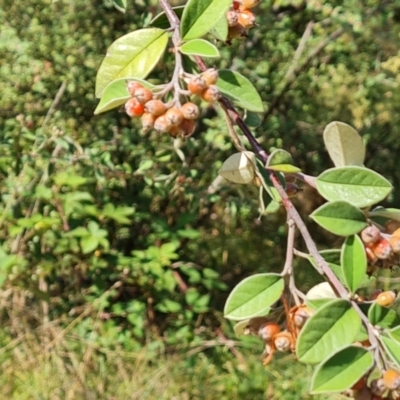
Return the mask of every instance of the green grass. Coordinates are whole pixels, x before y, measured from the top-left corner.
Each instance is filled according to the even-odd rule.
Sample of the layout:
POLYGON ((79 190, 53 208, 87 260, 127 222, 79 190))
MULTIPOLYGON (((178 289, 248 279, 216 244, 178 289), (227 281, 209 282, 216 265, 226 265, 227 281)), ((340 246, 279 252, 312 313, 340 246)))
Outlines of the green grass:
POLYGON ((187 347, 179 350, 169 349, 162 352, 153 350, 149 347, 134 353, 102 348, 49 324, 47 328, 42 327, 31 332, 26 332, 10 342, 0 350, 0 358, 1 366, 0 383, 2 398, 22 400, 70 400, 88 399, 123 400, 127 399, 204 400, 252 400, 265 399, 272 400, 283 399, 287 400, 310 399, 339 399, 339 396, 309 396, 307 392, 311 370, 295 361, 291 355, 278 357, 267 367, 262 366, 260 355, 261 343, 251 342, 244 347, 239 345, 234 347, 238 352, 235 356, 228 347, 215 341, 204 342, 194 347, 187 347))

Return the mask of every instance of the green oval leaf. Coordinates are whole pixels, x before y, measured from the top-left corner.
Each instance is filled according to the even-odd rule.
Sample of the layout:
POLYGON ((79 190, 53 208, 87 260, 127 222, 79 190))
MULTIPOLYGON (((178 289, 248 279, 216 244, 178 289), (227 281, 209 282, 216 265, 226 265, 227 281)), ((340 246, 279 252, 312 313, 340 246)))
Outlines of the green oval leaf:
POLYGON ((366 276, 367 266, 367 260, 364 245, 361 239, 356 234, 351 236, 347 237, 342 247, 341 258, 342 273, 346 283, 346 285, 351 291, 353 294, 359 288, 366 276))
POLYGON ((394 310, 378 305, 377 303, 373 303, 371 307, 369 308, 368 313, 368 317, 372 325, 376 325, 382 328, 389 328, 389 329, 397 327, 400 323, 400 318, 394 310))
POLYGON ((341 350, 321 363, 316 369, 312 378, 310 391, 312 394, 334 392, 339 392, 350 388, 372 367, 374 360, 371 352, 361 347, 354 346, 350 346, 341 350))
POLYGON ((182 16, 181 27, 181 35, 183 40, 188 40, 198 38, 210 31, 220 20, 225 14, 231 5, 232 1, 230 0, 189 0, 186 5, 182 16))
POLYGON ((208 57, 212 58, 216 57, 220 57, 220 53, 216 46, 207 41, 203 39, 194 39, 184 43, 180 48, 181 53, 188 55, 195 55, 203 57, 208 57))
POLYGON ((353 166, 355 167, 345 167, 329 169, 323 172, 316 180, 316 185, 317 189, 322 196, 329 201, 342 200, 346 201, 359 208, 370 206, 385 199, 392 190, 392 186, 389 181, 377 173, 366 168, 353 166))
POLYGON ((248 110, 245 110, 245 114, 244 121, 248 127, 257 127, 261 125, 261 120, 260 116, 256 113, 248 110))
POLYGON ((276 149, 269 155, 266 167, 273 170, 280 171, 288 173, 294 173, 302 171, 293 165, 294 163, 291 155, 287 151, 280 149, 276 149))
MULTIPOLYGON (((262 185, 266 192, 270 196, 272 200, 278 203, 281 203, 281 198, 278 192, 273 185, 269 176, 269 174, 264 165, 262 161, 256 158, 255 168, 256 166, 255 172, 257 176, 260 180, 262 185)), ((281 183, 282 187, 286 188, 286 182, 284 177, 282 173, 276 171, 276 175, 281 183)))
POLYGON ((210 31, 209 33, 217 39, 217 40, 225 42, 227 39, 229 31, 228 22, 226 16, 224 15, 218 22, 210 31))
POLYGON ((343 236, 349 236, 358 233, 368 225, 364 213, 356 207, 344 201, 333 201, 323 205, 313 212, 310 216, 313 220, 325 229, 336 235, 343 236))
MULTIPOLYGON (((165 13, 166 12, 162 12, 157 15, 149 22, 149 26, 165 30, 170 28, 170 23, 165 13)), ((172 7, 173 10, 179 19, 181 19, 185 6, 175 6, 177 7, 172 7)))
POLYGON ((106 86, 116 79, 132 77, 143 79, 151 72, 163 54, 168 42, 168 34, 161 29, 153 28, 148 28, 135 31, 121 37, 111 44, 96 76, 96 97, 100 97, 106 86))
POLYGON ((145 87, 151 88, 155 86, 143 80, 131 78, 123 78, 113 81, 107 85, 103 92, 99 103, 96 108, 94 112, 95 115, 108 111, 121 105, 125 103, 131 96, 128 94, 126 86, 127 86, 127 81, 132 80, 138 81, 145 87))
POLYGON ((235 287, 229 296, 225 305, 224 312, 225 318, 236 320, 245 319, 267 314, 270 306, 280 298, 284 287, 284 282, 280 275, 266 273, 254 275, 243 280, 235 287))
POLYGON ((361 319, 349 302, 343 299, 338 299, 331 301, 317 310, 315 314, 310 317, 300 332, 297 342, 296 351, 299 361, 311 364, 317 364, 343 347, 351 344, 359 331, 361 324, 361 319))
POLYGON ((400 209, 392 208, 386 208, 380 207, 375 209, 367 214, 371 217, 381 217, 395 220, 400 221, 400 209))
POLYGON ((115 8, 124 13, 126 12, 127 2, 127 0, 112 0, 112 2, 115 8))
POLYGON ((263 106, 261 98, 254 86, 249 80, 237 72, 225 69, 218 70, 219 74, 217 85, 222 93, 236 101, 239 106, 245 109, 256 112, 263 112, 263 106))
POLYGON ((397 366, 399 369, 400 367, 400 343, 395 340, 391 338, 388 338, 384 336, 380 336, 380 340, 386 351, 392 360, 397 366))
POLYGON ((247 151, 243 151, 245 152, 236 153, 230 156, 223 164, 219 170, 218 174, 227 180, 231 182, 242 184, 246 184, 251 183, 254 179, 254 165, 256 162, 256 158, 254 153, 247 151))
POLYGON ((363 166, 365 155, 365 146, 361 137, 357 131, 349 125, 342 122, 334 121, 327 125, 323 134, 325 145, 330 156, 336 167, 340 167, 350 165, 354 165, 363 166))

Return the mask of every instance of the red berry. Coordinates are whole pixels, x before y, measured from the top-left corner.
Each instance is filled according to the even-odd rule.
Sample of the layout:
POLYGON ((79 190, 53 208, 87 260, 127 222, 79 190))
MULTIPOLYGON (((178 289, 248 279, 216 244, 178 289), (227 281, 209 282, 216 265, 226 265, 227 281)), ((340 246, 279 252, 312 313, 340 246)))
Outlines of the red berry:
POLYGON ((139 117, 143 114, 144 110, 144 106, 138 102, 139 101, 135 98, 130 98, 125 104, 125 109, 127 114, 131 117, 139 117))
POLYGON ((188 90, 193 94, 201 94, 207 87, 206 81, 200 76, 195 76, 191 78, 188 84, 188 90))
POLYGON ((207 85, 211 85, 216 83, 218 79, 218 71, 214 68, 210 68, 202 73, 201 76, 205 81, 207 85))
POLYGON ((186 119, 185 118, 179 126, 180 130, 181 128, 181 135, 184 137, 188 137, 194 132, 195 128, 195 124, 194 120, 186 119))
POLYGON ((134 96, 134 94, 135 90, 139 88, 143 88, 143 85, 137 81, 129 81, 127 84, 127 89, 130 95, 133 96, 134 96))
POLYGON ((370 246, 370 247, 377 258, 383 260, 387 259, 391 256, 392 252, 392 248, 388 240, 381 238, 383 239, 380 239, 375 243, 370 246))
POLYGON ((153 94, 152 91, 147 88, 141 87, 143 88, 137 88, 134 93, 134 97, 140 102, 138 103, 144 104, 151 100, 153 98, 153 94))
POLYGON ((181 110, 182 114, 185 119, 193 120, 198 118, 200 112, 198 107, 196 104, 189 102, 183 105, 180 110, 181 110))
POLYGON ((171 125, 176 126, 180 124, 183 121, 184 117, 181 110, 174 107, 171 108, 166 111, 165 116, 167 120, 171 125))
POLYGON ((238 15, 238 23, 244 27, 246 29, 248 29, 254 26, 255 24, 256 19, 254 14, 249 10, 242 10, 238 15))
POLYGON ((240 1, 234 0, 232 4, 232 8, 235 10, 238 10, 240 6, 240 1))
POLYGON ((201 97, 204 101, 209 102, 214 102, 218 100, 220 96, 220 92, 217 86, 213 85, 210 85, 208 88, 201 93, 201 97))
POLYGON ((172 126, 167 120, 165 115, 160 115, 162 116, 157 117, 154 123, 154 129, 159 132, 161 133, 165 132, 169 132, 172 126))
POLYGON ((166 110, 166 106, 165 105, 161 100, 154 99, 149 101, 144 105, 144 109, 146 113, 149 113, 155 116, 159 116, 164 114, 166 110))

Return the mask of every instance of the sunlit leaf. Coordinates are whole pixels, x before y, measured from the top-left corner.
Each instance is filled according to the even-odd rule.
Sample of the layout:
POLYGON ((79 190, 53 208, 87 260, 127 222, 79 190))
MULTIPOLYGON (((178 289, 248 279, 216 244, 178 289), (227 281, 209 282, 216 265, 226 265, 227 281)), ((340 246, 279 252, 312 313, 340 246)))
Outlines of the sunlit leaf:
POLYGON ((227 180, 236 183, 242 184, 246 184, 251 183, 254 179, 254 174, 255 154, 251 152, 245 151, 247 152, 236 153, 230 156, 223 164, 217 173, 227 180))
POLYGON ((325 171, 317 177, 316 184, 318 192, 326 199, 330 201, 343 200, 359 208, 370 206, 385 199, 392 190, 392 186, 389 181, 374 171, 361 167, 354 166, 352 167, 345 167, 329 169, 325 171))
POLYGON ((329 302, 318 309, 307 321, 301 331, 297 341, 296 352, 299 360, 304 363, 315 364, 320 362, 343 347, 352 343, 360 328, 361 324, 361 319, 349 302, 343 299, 337 299, 329 302))
POLYGON ((181 53, 188 55, 195 55, 203 57, 208 57, 212 58, 216 57, 220 57, 220 53, 216 46, 207 41, 203 39, 194 39, 184 43, 180 48, 181 53))
MULTIPOLYGON (((165 30, 170 28, 170 24, 165 12, 162 12, 158 14, 149 22, 149 26, 165 30)), ((180 19, 183 13, 185 6, 175 6, 177 7, 172 7, 172 9, 175 13, 179 19, 180 19)))
POLYGON ((168 40, 168 33, 158 28, 148 28, 135 31, 123 36, 111 44, 103 61, 98 71, 96 79, 96 97, 100 97, 108 84, 117 79, 133 77, 139 79, 145 78, 153 69, 163 54, 166 48, 168 40))
POLYGON ((345 123, 334 121, 327 125, 323 134, 325 145, 330 156, 336 167, 339 167, 353 165, 363 166, 365 155, 365 146, 361 137, 355 129, 345 123))
POLYGON ((345 201, 333 201, 323 205, 313 212, 310 216, 313 220, 325 229, 336 235, 343 236, 349 236, 358 233, 368 225, 365 215, 356 207, 345 201))
POLYGON ((181 36, 184 41, 201 37, 211 30, 219 22, 231 5, 232 1, 230 0, 189 0, 186 5, 181 20, 181 36))

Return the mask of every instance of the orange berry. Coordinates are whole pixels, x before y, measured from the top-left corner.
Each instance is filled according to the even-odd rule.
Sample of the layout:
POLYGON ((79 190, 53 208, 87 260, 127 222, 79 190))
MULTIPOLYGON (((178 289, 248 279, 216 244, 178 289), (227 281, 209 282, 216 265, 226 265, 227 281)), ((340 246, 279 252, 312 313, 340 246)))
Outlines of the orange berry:
POLYGON ((226 16, 228 24, 229 27, 234 26, 238 23, 239 17, 238 13, 234 10, 229 10, 231 11, 227 11, 226 16))
POLYGON ((390 369, 386 371, 385 371, 382 378, 383 379, 383 383, 388 389, 392 390, 396 390, 400 388, 400 373, 397 371, 390 369))
POLYGON ((153 128, 156 117, 152 114, 148 113, 144 113, 141 118, 142 125, 143 131, 144 133, 148 131, 153 128))
POLYGON ((129 81, 127 84, 127 89, 130 95, 133 96, 136 89, 144 87, 143 86, 143 85, 137 81, 129 81))
POLYGON ((382 293, 383 293, 383 291, 379 289, 375 290, 369 295, 369 300, 374 301, 372 300, 376 300, 378 296, 382 293))
POLYGON ((313 312, 310 308, 304 305, 298 307, 293 316, 293 322, 295 326, 299 328, 303 327, 305 323, 312 314, 313 312))
POLYGON ((153 98, 153 94, 152 91, 147 88, 141 87, 143 88, 137 88, 134 93, 134 97, 140 102, 138 103, 144 104, 151 100, 153 98))
POLYGON ((383 239, 380 239, 375 243, 371 245, 371 248, 376 257, 383 260, 387 259, 391 256, 392 252, 392 248, 388 240, 381 238, 383 239))
POLYGON ((194 132, 195 128, 195 124, 194 120, 184 119, 180 125, 179 126, 181 132, 180 132, 183 137, 188 137, 194 132))
POLYGON ((183 121, 184 117, 184 116, 181 110, 174 107, 171 108, 166 111, 165 116, 167 120, 171 125, 176 126, 178 125, 183 121))
POLYGON ((212 85, 216 83, 218 79, 218 71, 214 68, 210 68, 202 73, 201 76, 206 82, 207 85, 212 85))
POLYGON ((205 80, 200 76, 195 76, 191 78, 188 84, 188 90, 193 94, 200 94, 207 88, 207 84, 205 80))
POLYGON ((166 110, 166 106, 165 105, 161 100, 154 99, 149 101, 144 105, 144 109, 146 113, 149 113, 155 116, 159 116, 164 114, 166 110))
POLYGON ((247 33, 246 29, 241 25, 239 24, 236 25, 231 27, 229 27, 228 34, 228 41, 232 39, 239 38, 237 39, 243 38, 248 36, 247 33))
POLYGON ((273 341, 275 347, 277 351, 285 352, 290 350, 294 347, 294 343, 292 335, 288 332, 280 332, 274 336, 273 341))
POLYGON ((381 233, 379 229, 375 226, 371 225, 367 227, 361 232, 361 237, 362 241, 366 244, 372 244, 377 242, 381 237, 381 233))
POLYGON ((393 250, 393 252, 399 254, 400 252, 400 237, 395 236, 391 236, 389 239, 389 242, 393 250))
POLYGON ((395 302, 396 298, 396 294, 392 291, 386 291, 379 294, 376 299, 376 303, 384 307, 390 307, 395 302))
POLYGON ((209 102, 213 102, 217 101, 220 97, 220 92, 217 86, 215 85, 210 85, 208 88, 201 93, 201 97, 204 101, 209 102))
POLYGON ((183 105, 180 110, 181 110, 183 117, 190 120, 197 119, 200 113, 198 106, 196 104, 189 102, 183 105))
POLYGON ((127 114, 131 117, 138 117, 142 115, 144 111, 144 106, 138 102, 139 101, 135 98, 130 98, 125 104, 125 110, 127 114))
POLYGON ((392 236, 399 237, 400 237, 400 228, 396 229, 392 234, 392 236))
POLYGON ((277 334, 281 331, 279 325, 273 322, 268 322, 264 324, 259 328, 258 335, 266 342, 270 341, 277 334))
POLYGON ((161 133, 165 132, 169 132, 172 126, 167 120, 165 115, 162 115, 157 117, 154 123, 154 129, 159 132, 161 133))
POLYGON ((249 10, 244 10, 240 12, 238 16, 238 23, 244 27, 246 29, 248 29, 254 26, 255 24, 256 18, 254 14, 249 10))
POLYGON ((366 254, 368 262, 372 263, 373 264, 378 260, 377 256, 376 256, 371 248, 372 247, 366 246, 368 247, 365 247, 366 254))
POLYGON ((242 0, 241 3, 241 7, 247 9, 256 7, 260 2, 260 0, 242 0))

